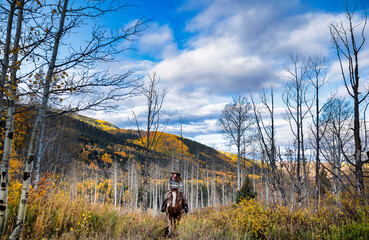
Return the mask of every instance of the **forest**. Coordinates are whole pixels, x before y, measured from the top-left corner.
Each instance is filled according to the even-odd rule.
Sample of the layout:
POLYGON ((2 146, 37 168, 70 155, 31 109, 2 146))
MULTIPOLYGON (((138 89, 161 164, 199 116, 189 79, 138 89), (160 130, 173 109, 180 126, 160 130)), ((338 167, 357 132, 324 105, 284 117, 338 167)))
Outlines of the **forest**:
POLYGON ((285 79, 254 91, 245 89, 229 97, 230 101, 217 111, 216 128, 232 151, 226 152, 186 137, 186 116, 181 113, 178 118, 167 113, 166 105, 171 89, 160 76, 159 72, 141 72, 134 67, 114 69, 114 62, 135 50, 134 44, 144 37, 153 19, 136 16, 119 29, 112 28, 104 22, 111 15, 122 14, 137 6, 119 1, 25 0, 0 0, 0 55, 1 65, 0 88, 0 142, 1 164, 0 187, 0 239, 316 239, 369 239, 369 170, 368 127, 369 87, 362 55, 366 50, 367 9, 344 0, 344 17, 330 22, 328 27, 338 74, 334 77, 328 70, 330 56, 290 53, 288 60, 280 70, 285 79), (188 200, 189 213, 184 214, 174 233, 168 236, 168 219, 160 210, 172 171, 179 171, 183 180, 183 191, 188 200), (138 97, 145 107, 126 109, 131 128, 121 128, 107 121, 84 116, 85 112, 104 112, 108 114, 123 111, 120 106, 138 97), (339 78, 344 94, 326 91, 332 78, 339 78), (292 142, 289 146, 281 145, 280 135, 291 137, 292 142), (288 127, 287 134, 281 132, 281 122, 288 127), (178 134, 173 134, 173 120, 178 134))

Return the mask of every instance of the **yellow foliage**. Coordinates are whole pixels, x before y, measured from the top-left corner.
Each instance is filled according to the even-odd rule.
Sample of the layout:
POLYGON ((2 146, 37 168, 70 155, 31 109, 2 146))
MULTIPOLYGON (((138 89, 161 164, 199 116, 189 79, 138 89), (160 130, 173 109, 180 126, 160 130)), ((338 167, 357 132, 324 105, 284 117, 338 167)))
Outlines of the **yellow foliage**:
POLYGON ((96 122, 100 125, 98 126, 104 130, 104 131, 111 130, 116 130, 116 127, 113 127, 112 124, 106 121, 100 120, 96 120, 96 122))
POLYGON ((123 151, 118 151, 120 152, 116 151, 114 153, 123 157, 127 157, 127 154, 123 151))
POLYGON ((8 195, 8 204, 9 208, 15 208, 19 203, 20 196, 21 194, 22 184, 20 181, 16 180, 13 180, 9 182, 8 195))
POLYGON ((22 161, 19 160, 14 158, 11 158, 10 161, 9 172, 9 176, 10 180, 17 175, 20 175, 22 172, 23 165, 22 161))
MULTIPOLYGON (((180 154, 182 149, 183 156, 192 156, 189 151, 189 149, 176 135, 172 134, 157 132, 157 136, 161 135, 160 136, 160 137, 155 145, 155 151, 166 154, 172 154, 170 153, 180 154)), ((145 147, 146 145, 147 137, 145 136, 144 135, 143 139, 137 139, 133 141, 134 144, 145 147)), ((150 133, 153 134, 155 133, 150 133)))
POLYGON ((257 180, 261 178, 262 177, 256 174, 250 174, 247 176, 251 179, 253 179, 257 180))
POLYGON ((112 164, 112 159, 110 154, 106 153, 101 157, 101 160, 106 164, 112 164))

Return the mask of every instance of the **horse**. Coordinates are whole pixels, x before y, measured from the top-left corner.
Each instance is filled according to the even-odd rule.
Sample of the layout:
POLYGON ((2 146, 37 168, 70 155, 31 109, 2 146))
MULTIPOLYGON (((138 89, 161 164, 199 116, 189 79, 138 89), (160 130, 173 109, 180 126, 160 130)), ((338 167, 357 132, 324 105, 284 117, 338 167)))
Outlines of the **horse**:
POLYGON ((172 188, 170 197, 167 202, 166 215, 167 215, 169 235, 171 235, 171 232, 175 230, 176 226, 179 222, 181 218, 183 208, 182 203, 182 199, 180 198, 178 189, 173 189, 172 188))

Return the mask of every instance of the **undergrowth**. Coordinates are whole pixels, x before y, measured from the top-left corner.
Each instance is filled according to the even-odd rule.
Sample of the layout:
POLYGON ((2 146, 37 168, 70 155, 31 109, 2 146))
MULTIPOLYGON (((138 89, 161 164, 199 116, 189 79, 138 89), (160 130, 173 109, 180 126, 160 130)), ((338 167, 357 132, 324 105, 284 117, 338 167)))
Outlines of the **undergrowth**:
MULTIPOLYGON (((363 206, 356 201, 351 199, 343 200, 340 208, 334 204, 326 204, 321 206, 318 211, 308 208, 296 208, 292 209, 282 206, 267 206, 256 199, 242 201, 237 205, 212 207, 196 210, 190 214, 184 216, 177 228, 173 237, 177 239, 308 239, 369 239, 369 208, 363 206)), ((31 191, 30 199, 28 205, 26 222, 20 239, 160 239, 164 239, 167 222, 164 214, 154 216, 151 212, 133 211, 129 209, 115 209, 112 205, 88 203, 85 199, 76 197, 72 198, 69 191, 59 189, 51 182, 31 191)), ((14 226, 18 202, 15 200, 20 193, 20 184, 9 186, 9 203, 8 219, 5 240, 14 226)))

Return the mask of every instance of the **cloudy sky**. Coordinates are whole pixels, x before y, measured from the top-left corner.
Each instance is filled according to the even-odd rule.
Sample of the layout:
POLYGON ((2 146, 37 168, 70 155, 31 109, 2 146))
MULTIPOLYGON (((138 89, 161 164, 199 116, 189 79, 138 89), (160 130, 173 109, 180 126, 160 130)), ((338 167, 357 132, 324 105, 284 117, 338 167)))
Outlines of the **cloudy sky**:
MULTIPOLYGON (((256 0, 157 0, 139 0, 134 2, 138 7, 129 9, 123 13, 105 20, 113 27, 118 27, 140 17, 147 17, 151 19, 149 27, 138 42, 134 43, 136 50, 119 57, 117 62, 112 64, 115 71, 124 71, 128 68, 135 67, 140 75, 155 72, 161 77, 160 85, 168 90, 164 106, 166 113, 171 115, 171 120, 165 132, 179 134, 179 114, 184 115, 183 133, 185 137, 213 146, 220 150, 233 151, 227 147, 216 123, 224 106, 231 101, 232 97, 239 94, 258 93, 260 89, 274 85, 278 112, 284 112, 281 98, 286 78, 283 66, 288 63, 290 53, 297 53, 302 56, 324 55, 329 57, 328 71, 331 81, 324 91, 326 99, 334 91, 344 94, 334 51, 331 46, 328 24, 336 19, 343 19, 343 4, 338 0, 256 0)), ((121 128, 134 128, 128 119, 132 108, 140 118, 145 114, 145 100, 139 97, 121 103, 121 111, 114 113, 89 113, 90 116, 109 121, 121 128)), ((277 134, 280 145, 289 145, 292 141, 287 123, 279 116, 277 134)), ((369 55, 365 49, 363 54, 369 55)))

